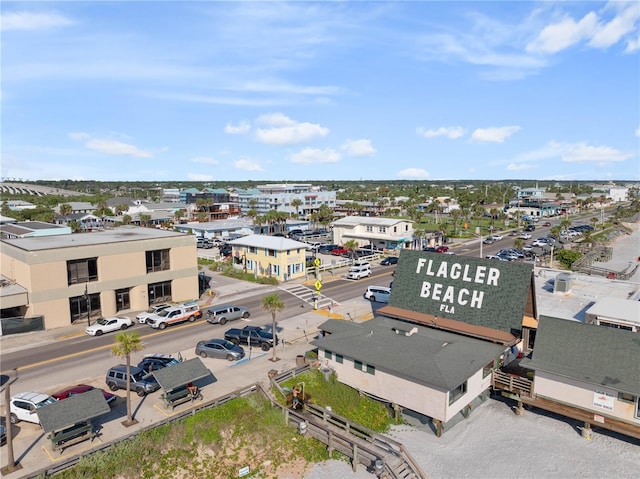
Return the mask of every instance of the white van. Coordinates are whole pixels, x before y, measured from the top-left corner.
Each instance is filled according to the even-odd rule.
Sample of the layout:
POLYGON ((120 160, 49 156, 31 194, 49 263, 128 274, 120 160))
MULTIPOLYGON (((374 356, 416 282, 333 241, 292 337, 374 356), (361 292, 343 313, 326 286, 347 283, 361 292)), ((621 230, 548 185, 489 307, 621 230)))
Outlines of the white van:
POLYGON ((371 276, 371 271, 370 266, 368 263, 364 265, 354 266, 350 267, 347 274, 347 279, 352 279, 357 280, 362 278, 371 276))
POLYGON ((388 303, 390 296, 391 288, 380 286, 369 286, 364 294, 364 298, 372 302, 388 303))

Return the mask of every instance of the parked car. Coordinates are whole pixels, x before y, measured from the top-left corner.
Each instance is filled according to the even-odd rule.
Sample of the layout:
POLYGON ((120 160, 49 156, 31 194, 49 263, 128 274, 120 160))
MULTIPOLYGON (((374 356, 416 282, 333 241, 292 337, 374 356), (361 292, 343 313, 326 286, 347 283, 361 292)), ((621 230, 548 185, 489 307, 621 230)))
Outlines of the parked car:
POLYGON ((351 252, 345 248, 341 247, 339 247, 332 250, 331 250, 330 254, 336 256, 341 256, 345 254, 349 254, 351 252))
MULTIPOLYGON (((159 389, 160 386, 153 374, 148 374, 140 368, 131 365, 129 380, 131 390, 136 392, 138 396, 142 397, 159 389)), ((106 375, 105 382, 111 391, 115 391, 119 389, 126 389, 127 379, 127 368, 125 364, 120 364, 109 369, 106 375)))
POLYGON ((3 414, 0 418, 0 446, 2 446, 6 444, 7 439, 6 434, 7 434, 7 430, 5 417, 3 414))
MULTIPOLYGON (((78 385, 74 386, 61 390, 51 395, 57 400, 63 400, 76 395, 82 394, 91 390, 96 389, 94 386, 83 384, 78 385)), ((100 389, 107 403, 110 404, 114 402, 117 398, 117 396, 107 391, 100 389)))
POLYGON ((487 259, 493 260, 508 261, 508 260, 500 256, 496 255, 487 255, 486 258, 487 259))
POLYGON ((33 392, 23 392, 12 397, 10 401, 10 423, 15 424, 21 421, 30 422, 36 424, 41 424, 37 413, 40 408, 47 405, 55 403, 57 400, 49 395, 33 392))
POLYGON ((196 242, 197 248, 211 249, 213 246, 212 242, 207 238, 199 237, 198 237, 196 242))
POLYGON ((383 259, 380 264, 384 266, 393 265, 398 263, 398 257, 392 256, 390 256, 383 259))
POLYGON ((119 316, 115 317, 101 318, 85 329, 86 334, 93 336, 100 336, 105 333, 120 330, 125 330, 134 324, 129 317, 123 316, 119 316))
POLYGON ((339 247, 338 245, 332 244, 323 244, 318 248, 318 252, 321 253, 326 254, 330 254, 332 250, 333 250, 339 247))
POLYGON ((149 373, 159 369, 178 364, 182 361, 182 357, 176 358, 171 355, 163 354, 147 354, 136 366, 140 368, 149 373))
POLYGON ((390 286, 389 288, 381 286, 369 286, 365 292, 363 296, 372 302, 379 302, 388 303, 390 296, 391 290, 390 286))
POLYGON ((242 359, 245 355, 244 348, 225 339, 210 339, 210 340, 198 342, 195 349, 195 354, 203 358, 213 358, 226 359, 230 361, 236 361, 242 359))
POLYGON ((435 248, 435 252, 442 253, 448 252, 449 248, 448 246, 444 245, 440 245, 435 248))
POLYGON ((421 251, 430 252, 436 252, 436 248, 434 247, 426 247, 421 251))
POLYGON ((146 322, 147 318, 154 314, 156 314, 165 309, 173 305, 166 303, 160 303, 162 304, 153 305, 147 310, 140 313, 136 316, 137 322, 143 324, 146 322))
POLYGON ((250 316, 250 312, 248 308, 229 304, 214 306, 207 311, 207 322, 214 324, 225 324, 229 321, 237 320, 242 318, 245 319, 250 316))

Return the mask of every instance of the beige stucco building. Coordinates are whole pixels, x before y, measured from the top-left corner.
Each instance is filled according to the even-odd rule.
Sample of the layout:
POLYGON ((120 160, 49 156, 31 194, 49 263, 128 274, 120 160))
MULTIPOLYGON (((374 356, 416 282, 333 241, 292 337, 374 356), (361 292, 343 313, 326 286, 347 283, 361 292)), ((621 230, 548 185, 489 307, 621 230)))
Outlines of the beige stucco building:
POLYGON ((2 289, 2 317, 43 317, 45 330, 66 326, 78 320, 86 320, 89 312, 92 318, 126 313, 146 309, 151 304, 164 301, 181 301, 198 298, 198 275, 196 245, 193 236, 151 228, 124 226, 112 230, 53 236, 2 240, 0 244, 0 265, 3 278, 8 284, 20 286, 19 294, 6 294, 2 289))
POLYGON ((269 276, 284 281, 304 277, 306 268, 306 255, 309 249, 309 245, 305 243, 279 236, 255 235, 250 235, 227 242, 232 246, 232 260, 235 268, 251 272, 259 276, 269 276))

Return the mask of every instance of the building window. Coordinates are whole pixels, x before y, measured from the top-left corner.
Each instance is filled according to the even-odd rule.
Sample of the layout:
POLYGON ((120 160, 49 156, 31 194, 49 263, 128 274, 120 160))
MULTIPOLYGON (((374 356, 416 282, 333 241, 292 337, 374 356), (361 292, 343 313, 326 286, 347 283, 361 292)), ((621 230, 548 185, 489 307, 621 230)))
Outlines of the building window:
POLYGON ((167 281, 163 282, 155 283, 148 285, 148 292, 149 304, 155 304, 170 301, 172 296, 171 285, 171 281, 167 281))
POLYGON ((68 285, 98 281, 97 258, 87 258, 85 259, 67 261, 68 285))
POLYGON ((367 364, 366 367, 366 372, 369 374, 375 375, 375 367, 371 365, 367 364))
POLYGON ((248 247, 248 252, 251 254, 257 254, 258 249, 256 248, 258 247, 248 247))
POLYGON ((355 360, 354 361, 354 368, 358 370, 362 371, 363 367, 363 363, 361 361, 355 360))
POLYGON ((369 225, 367 225, 366 228, 366 232, 373 232, 373 226, 369 225))
POLYGON ((383 226, 382 226, 380 227, 379 228, 379 233, 385 233, 387 232, 387 228, 383 226))
POLYGON ((267 249, 266 251, 266 255, 268 256, 275 257, 277 256, 276 251, 277 250, 267 249))
POLYGON ((633 395, 627 393, 619 392, 618 395, 618 400, 621 401, 630 403, 634 403, 635 402, 637 398, 633 395))
POLYGON ((483 367, 483 376, 481 377, 485 378, 490 375, 492 371, 494 368, 494 361, 492 360, 483 367))
POLYGON ((146 265, 147 273, 151 272, 164 271, 170 269, 170 258, 169 249, 162 250, 155 250, 146 252, 146 265))
POLYGON ((332 357, 332 352, 328 350, 325 350, 324 353, 326 359, 330 359, 331 361, 332 357))
POLYGON ((449 405, 453 404, 456 401, 461 397, 467 392, 467 381, 466 381, 451 391, 449 393, 449 405))
POLYGON ((280 276, 280 265, 276 264, 270 264, 269 267, 270 275, 280 276))
POLYGON ((336 353, 336 357, 335 358, 336 362, 342 364, 344 361, 343 355, 339 354, 336 353))
POLYGON ((122 289, 115 290, 116 300, 116 307, 117 311, 127 310, 131 308, 130 301, 130 288, 126 288, 122 289))
POLYGON ((87 296, 83 295, 69 298, 71 322, 87 319, 87 315, 90 311, 91 318, 101 316, 101 310, 100 293, 94 293, 87 296))

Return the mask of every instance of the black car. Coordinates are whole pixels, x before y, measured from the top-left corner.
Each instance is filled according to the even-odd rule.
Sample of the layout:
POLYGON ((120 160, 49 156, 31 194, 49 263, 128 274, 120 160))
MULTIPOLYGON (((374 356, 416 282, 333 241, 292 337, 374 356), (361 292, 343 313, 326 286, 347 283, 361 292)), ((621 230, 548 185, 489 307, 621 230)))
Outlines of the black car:
POLYGON ((339 245, 331 244, 323 244, 325 245, 321 245, 318 249, 318 252, 321 253, 329 254, 331 251, 339 247, 337 246, 339 245))
POLYGON ((398 262, 398 257, 393 256, 389 256, 389 257, 383 259, 380 264, 384 266, 397 264, 398 262))
POLYGON ((138 363, 137 367, 141 368, 147 373, 180 363, 180 360, 169 355, 147 355, 138 363))
POLYGON ((524 229, 525 232, 531 232, 535 231, 536 228, 535 225, 529 224, 524 229))

